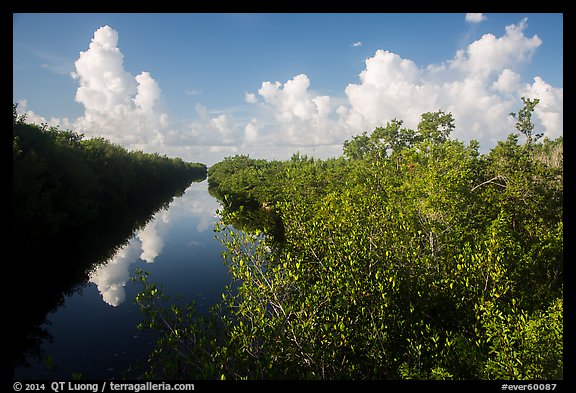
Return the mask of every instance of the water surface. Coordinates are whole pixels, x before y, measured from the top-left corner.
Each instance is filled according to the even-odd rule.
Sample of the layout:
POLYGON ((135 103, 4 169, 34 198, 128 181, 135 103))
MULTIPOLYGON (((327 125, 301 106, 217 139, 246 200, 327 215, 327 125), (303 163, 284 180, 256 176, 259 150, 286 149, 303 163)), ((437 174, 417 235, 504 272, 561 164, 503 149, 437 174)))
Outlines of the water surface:
POLYGON ((48 315, 46 329, 53 338, 52 342, 44 342, 43 349, 52 359, 54 367, 47 367, 45 360, 33 361, 30 368, 19 367, 14 373, 14 379, 50 378, 71 379, 74 373, 80 373, 84 379, 110 379, 120 377, 123 370, 139 359, 144 359, 152 348, 156 336, 153 332, 136 330, 136 326, 142 317, 133 301, 141 286, 129 279, 137 268, 150 273, 149 281, 162 286, 165 293, 174 298, 180 295, 187 301, 196 301, 199 312, 206 312, 211 305, 219 301, 226 285, 230 283, 230 277, 221 257, 223 247, 214 236, 213 227, 217 220, 216 211, 220 206, 207 190, 207 181, 192 184, 181 197, 175 198, 167 208, 157 212, 149 223, 135 235, 108 260, 95 268, 91 273, 87 283, 80 283, 77 292, 66 297, 63 306, 48 315))

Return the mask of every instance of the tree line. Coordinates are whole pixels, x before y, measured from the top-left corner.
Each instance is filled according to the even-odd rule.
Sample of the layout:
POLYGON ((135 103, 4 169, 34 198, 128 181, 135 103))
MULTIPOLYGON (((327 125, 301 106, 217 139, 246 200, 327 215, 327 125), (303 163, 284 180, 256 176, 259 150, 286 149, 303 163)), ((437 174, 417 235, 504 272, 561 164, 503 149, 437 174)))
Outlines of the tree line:
POLYGON ((90 269, 112 257, 118 248, 127 242, 137 229, 142 228, 157 210, 167 205, 175 195, 182 194, 192 181, 200 181, 206 178, 206 165, 185 162, 180 159, 136 151, 130 151, 103 138, 86 139, 80 134, 73 131, 28 123, 26 117, 17 113, 17 105, 13 105, 13 149, 12 154, 13 184, 12 214, 13 226, 10 239, 12 263, 10 272, 16 293, 23 293, 8 303, 12 320, 8 323, 10 342, 8 357, 15 366, 25 365, 31 357, 41 358, 42 342, 51 338, 43 326, 47 314, 62 304, 64 297, 86 283, 90 269))
POLYGON ((416 130, 408 129, 397 119, 345 142, 340 158, 320 160, 296 154, 288 161, 268 161, 242 156, 229 157, 208 169, 210 191, 223 202, 222 220, 216 230, 226 249, 224 257, 234 280, 210 317, 200 317, 189 308, 170 305, 144 273, 138 278, 144 286, 138 300, 146 317, 143 326, 164 331, 142 374, 147 377, 235 379, 563 379, 563 138, 551 140, 535 134, 531 116, 538 100, 524 99, 524 108, 516 114, 516 130, 486 154, 480 154, 478 141, 466 143, 449 138, 455 124, 451 114, 440 111, 423 114, 416 130), (279 217, 283 237, 274 236, 272 226, 256 222, 235 228, 247 211, 272 212, 279 217))
POLYGON ((172 195, 175 188, 183 188, 192 181, 206 178, 206 165, 185 162, 181 159, 137 151, 130 151, 103 138, 84 139, 82 135, 73 131, 27 123, 25 115, 17 115, 17 105, 13 105, 13 207, 14 233, 17 238, 37 235, 52 238, 64 231, 72 231, 86 226, 105 217, 110 218, 115 216, 119 209, 144 205, 147 201, 172 195))

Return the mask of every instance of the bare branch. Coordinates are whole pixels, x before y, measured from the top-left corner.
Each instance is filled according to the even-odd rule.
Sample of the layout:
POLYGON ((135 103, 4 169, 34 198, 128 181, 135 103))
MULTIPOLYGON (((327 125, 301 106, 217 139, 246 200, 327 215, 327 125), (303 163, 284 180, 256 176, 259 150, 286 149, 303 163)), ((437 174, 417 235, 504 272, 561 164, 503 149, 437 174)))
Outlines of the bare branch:
POLYGON ((470 190, 473 191, 481 186, 482 186, 489 183, 497 185, 504 188, 506 187, 506 184, 503 184, 495 182, 495 180, 503 180, 505 183, 507 179, 503 176, 502 175, 498 175, 493 178, 486 181, 475 186, 470 190))

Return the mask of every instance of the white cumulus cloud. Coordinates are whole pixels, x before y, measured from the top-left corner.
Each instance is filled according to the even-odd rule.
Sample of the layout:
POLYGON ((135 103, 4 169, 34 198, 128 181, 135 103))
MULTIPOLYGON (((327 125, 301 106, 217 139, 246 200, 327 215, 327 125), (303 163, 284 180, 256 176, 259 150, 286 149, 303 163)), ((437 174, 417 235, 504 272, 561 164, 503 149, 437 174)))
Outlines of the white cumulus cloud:
POLYGON ((196 115, 196 119, 186 124, 176 125, 163 134, 165 143, 171 147, 177 149, 198 146, 205 146, 201 149, 206 150, 206 146, 210 147, 215 146, 231 146, 237 144, 242 138, 242 131, 230 114, 222 113, 216 116, 210 113, 207 107, 197 102, 194 107, 194 111, 196 115))
POLYGON ((519 91, 520 86, 521 78, 519 74, 507 68, 500 73, 500 74, 495 82, 491 86, 494 90, 504 93, 508 93, 512 94, 515 92, 519 91))
POLYGON ((507 68, 515 68, 530 61, 536 50, 542 43, 541 39, 536 35, 530 38, 526 37, 523 33, 526 26, 526 17, 517 25, 513 24, 506 27, 505 35, 501 37, 497 37, 492 34, 485 34, 478 40, 472 43, 464 50, 458 51, 454 59, 449 62, 448 70, 453 71, 459 71, 465 74, 487 78, 507 68))
POLYGON ((482 13, 466 13, 465 18, 466 22, 473 23, 479 23, 487 19, 487 17, 482 13))
MULTIPOLYGON (((326 144, 332 143, 342 136, 342 127, 336 124, 333 114, 334 110, 330 96, 324 95, 318 95, 309 89, 310 81, 306 74, 299 74, 284 83, 277 81, 273 83, 269 81, 263 82, 258 92, 263 101, 265 107, 274 120, 273 126, 268 126, 267 136, 260 139, 264 142, 279 144, 297 145, 326 144)), ((247 134, 245 136, 252 135, 253 131, 247 134)))
POLYGON ((255 94, 254 93, 250 93, 246 92, 245 95, 245 101, 248 103, 254 104, 257 103, 257 99, 255 94))
MULTIPOLYGON (((563 89, 549 84, 537 75, 530 76, 530 80, 523 80, 522 67, 529 63, 543 42, 537 35, 525 36, 527 18, 507 26, 503 35, 487 34, 459 50, 450 58, 436 64, 421 64, 385 49, 377 49, 358 72, 358 80, 343 86, 343 90, 331 95, 314 91, 312 82, 307 74, 301 73, 285 81, 264 81, 251 92, 244 92, 244 102, 249 104, 247 112, 239 116, 227 111, 214 112, 199 102, 188 110, 195 118, 175 121, 164 108, 160 84, 149 72, 143 71, 134 76, 124 68, 124 56, 118 46, 119 34, 107 25, 96 30, 87 49, 79 54, 72 77, 78 84, 75 100, 84 106, 84 114, 76 119, 43 118, 30 110, 25 100, 20 101, 19 111, 27 114, 29 120, 76 130, 87 136, 103 136, 130 149, 140 149, 202 162, 210 165, 227 155, 247 153, 263 157, 284 159, 296 151, 319 152, 332 155, 341 153, 341 143, 362 131, 370 131, 395 118, 403 120, 408 127, 415 128, 424 112, 442 110, 453 114, 457 128, 452 136, 463 140, 478 139, 485 151, 514 131, 514 122, 508 113, 520 110, 522 103, 520 97, 539 98, 540 102, 535 111, 536 128, 550 138, 563 134, 563 89)), ((476 24, 487 18, 482 14, 467 14, 466 21, 476 24)), ((190 89, 186 94, 193 95, 200 91, 190 89)), ((358 41, 350 45, 357 48, 362 43, 358 41)))
POLYGON ((161 92, 159 85, 147 71, 134 76, 124 69, 124 57, 118 46, 118 33, 109 26, 104 26, 95 31, 88 49, 80 53, 72 77, 80 83, 76 93, 76 101, 83 105, 85 109, 84 115, 77 119, 74 124, 76 129, 88 136, 101 135, 116 143, 131 147, 141 145, 161 145, 162 114, 157 107, 161 92))
POLYGON ((528 37, 523 34, 527 23, 525 18, 518 25, 508 25, 502 37, 487 34, 456 53, 454 57, 442 63, 419 66, 412 61, 385 50, 379 50, 365 62, 365 68, 359 75, 359 83, 348 84, 345 91, 349 103, 338 110, 339 117, 353 130, 370 130, 395 118, 403 120, 408 127, 415 128, 424 112, 440 110, 453 113, 456 127, 453 137, 464 140, 477 139, 485 149, 493 147, 497 140, 502 140, 515 129, 508 113, 519 110, 522 104, 520 97, 524 95, 530 98, 541 98, 541 103, 536 109, 535 113, 545 134, 551 136, 562 134, 561 122, 563 107, 562 88, 553 88, 537 76, 532 85, 522 82, 518 69, 530 60, 542 42, 538 36, 528 37))
POLYGON ((519 94, 527 97, 538 98, 539 102, 535 109, 534 113, 541 124, 541 129, 535 132, 544 131, 546 136, 550 138, 555 138, 563 134, 563 88, 556 88, 547 83, 541 78, 537 76, 532 84, 526 84, 519 94))
POLYGON ((244 133, 244 143, 249 144, 256 142, 258 140, 259 132, 259 127, 257 119, 253 119, 245 126, 244 133))
POLYGON ((134 102, 138 108, 139 108, 145 113, 149 113, 153 114, 154 107, 156 103, 160 97, 160 89, 158 83, 152 78, 148 72, 143 72, 134 78, 138 84, 137 89, 137 94, 135 98, 134 97, 134 102))

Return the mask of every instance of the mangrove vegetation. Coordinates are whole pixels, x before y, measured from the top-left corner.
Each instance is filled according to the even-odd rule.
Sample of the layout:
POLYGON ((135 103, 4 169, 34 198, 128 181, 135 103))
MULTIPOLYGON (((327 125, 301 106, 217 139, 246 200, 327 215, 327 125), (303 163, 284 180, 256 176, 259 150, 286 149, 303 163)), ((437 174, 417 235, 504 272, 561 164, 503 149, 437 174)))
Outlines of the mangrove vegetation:
POLYGON ((172 304, 142 271, 136 279, 144 286, 137 299, 145 318, 141 326, 163 332, 150 358, 132 372, 144 378, 234 379, 563 379, 563 139, 549 140, 536 133, 530 117, 539 100, 524 99, 525 107, 515 114, 516 131, 483 155, 476 140, 466 144, 449 136, 456 125, 450 112, 423 113, 416 129, 407 129, 399 119, 343 142, 343 156, 322 160, 296 154, 288 161, 268 161, 243 155, 227 158, 208 169, 209 191, 222 202, 221 220, 215 231, 225 246, 224 258, 234 280, 210 316, 198 316, 192 306, 172 304))
POLYGON ((107 260, 153 217, 154 213, 168 204, 174 196, 181 195, 191 182, 205 180, 207 170, 204 164, 184 162, 180 159, 136 151, 130 151, 103 138, 86 139, 76 132, 27 122, 26 115, 19 115, 15 104, 13 110, 13 147, 12 156, 13 176, 12 229, 10 241, 14 251, 11 255, 11 280, 16 286, 16 299, 9 302, 11 321, 9 325, 11 343, 8 355, 14 366, 26 365, 30 359, 43 358, 42 343, 51 338, 45 327, 46 315, 62 305, 64 297, 86 284, 90 271, 98 264, 107 260), (25 290, 26 296, 17 295, 25 290))

